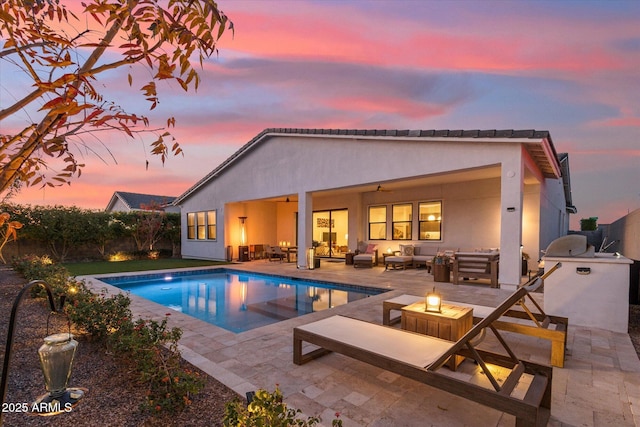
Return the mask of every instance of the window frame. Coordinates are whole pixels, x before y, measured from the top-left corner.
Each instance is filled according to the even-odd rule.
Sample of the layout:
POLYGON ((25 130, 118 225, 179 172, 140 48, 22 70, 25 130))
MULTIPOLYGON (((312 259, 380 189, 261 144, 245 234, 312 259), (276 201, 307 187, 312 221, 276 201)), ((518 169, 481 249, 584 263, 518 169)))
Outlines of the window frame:
POLYGON ((387 240, 387 233, 388 213, 388 209, 387 205, 372 205, 368 207, 367 215, 368 213, 368 234, 369 240, 387 240), (384 221, 379 221, 371 222, 371 211, 375 208, 384 208, 384 221), (383 237, 378 237, 376 238, 372 237, 372 225, 382 225, 383 237))
POLYGON ((204 211, 187 212, 187 239, 199 241, 206 240, 217 240, 217 210, 210 210, 204 211))
POLYGON ((199 240, 206 240, 206 211, 198 211, 196 214, 196 239, 199 240))
POLYGON ((426 201, 418 202, 418 240, 427 241, 442 241, 442 200, 433 200, 431 201, 426 201), (439 204, 439 219, 431 220, 421 218, 421 207, 425 205, 434 205, 439 204), (439 232, 438 230, 439 238, 422 238, 422 224, 425 223, 435 223, 435 222, 439 223, 439 232))
POLYGON ((206 226, 207 230, 207 240, 217 240, 217 210, 210 210, 206 212, 206 218, 207 222, 206 226), (213 217, 213 221, 211 223, 210 218, 213 217))
POLYGON ((391 214, 392 216, 392 240, 412 240, 413 226, 412 228, 413 218, 413 203, 409 202, 410 203, 402 203, 392 204, 391 214), (409 210, 409 219, 396 220, 396 216, 395 207, 406 207, 407 205, 410 209, 409 210), (396 225, 404 225, 405 230, 405 236, 401 238, 396 237, 396 225))
POLYGON ((187 239, 190 240, 196 240, 196 213, 194 212, 188 212, 187 215, 187 239))

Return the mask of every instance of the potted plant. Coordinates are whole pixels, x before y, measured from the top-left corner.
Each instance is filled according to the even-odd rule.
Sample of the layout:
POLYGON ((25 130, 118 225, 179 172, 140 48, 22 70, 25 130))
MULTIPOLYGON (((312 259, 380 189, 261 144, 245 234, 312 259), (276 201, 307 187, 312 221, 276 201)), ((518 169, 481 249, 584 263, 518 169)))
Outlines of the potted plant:
POLYGON ((432 261, 432 265, 445 265, 449 266, 450 264, 450 258, 448 255, 442 254, 438 254, 433 257, 432 261))
POLYGON ((450 257, 445 254, 438 254, 432 258, 432 270, 435 282, 450 282, 450 257))

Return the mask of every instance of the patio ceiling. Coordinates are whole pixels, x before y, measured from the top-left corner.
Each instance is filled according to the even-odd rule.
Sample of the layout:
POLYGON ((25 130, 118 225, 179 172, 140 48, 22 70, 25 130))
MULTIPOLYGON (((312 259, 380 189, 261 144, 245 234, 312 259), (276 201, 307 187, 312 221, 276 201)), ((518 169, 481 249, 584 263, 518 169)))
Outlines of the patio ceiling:
MULTIPOLYGON (((423 186, 439 185, 496 178, 501 177, 501 168, 499 164, 487 167, 456 171, 448 173, 434 174, 389 181, 377 181, 369 183, 314 191, 313 194, 319 196, 336 196, 348 194, 378 191, 378 185, 385 191, 393 192, 423 186)), ((287 198, 291 202, 297 202, 298 198, 298 194, 292 194, 264 199, 261 201, 282 202, 286 202, 287 198)), ((524 181, 526 185, 539 183, 534 174, 526 170, 524 181)))
POLYGON ((323 190, 315 192, 313 195, 332 196, 357 192, 373 192, 378 191, 378 186, 382 186, 384 191, 400 191, 406 189, 424 186, 438 185, 500 177, 500 173, 501 169, 499 165, 487 167, 467 170, 463 170, 447 173, 433 174, 388 181, 377 181, 366 184, 341 188, 323 190))

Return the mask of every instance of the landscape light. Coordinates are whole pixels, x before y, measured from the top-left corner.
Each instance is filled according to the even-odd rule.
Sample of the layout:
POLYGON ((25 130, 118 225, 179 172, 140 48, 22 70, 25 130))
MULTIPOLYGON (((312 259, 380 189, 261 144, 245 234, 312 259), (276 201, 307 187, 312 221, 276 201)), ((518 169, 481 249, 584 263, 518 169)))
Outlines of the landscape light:
POLYGON ((32 405, 32 413, 45 416, 54 415, 71 411, 84 396, 85 390, 80 388, 67 388, 74 358, 78 343, 70 332, 50 335, 44 338, 44 343, 38 351, 42 371, 44 376, 47 393, 39 397, 32 405))

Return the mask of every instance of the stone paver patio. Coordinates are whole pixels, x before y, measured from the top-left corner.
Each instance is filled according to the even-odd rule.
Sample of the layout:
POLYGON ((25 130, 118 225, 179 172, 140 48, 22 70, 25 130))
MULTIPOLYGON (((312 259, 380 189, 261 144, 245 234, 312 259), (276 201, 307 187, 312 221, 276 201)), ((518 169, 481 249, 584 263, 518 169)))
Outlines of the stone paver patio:
MULTIPOLYGON (((389 289, 387 293, 370 297, 345 305, 238 334, 233 333, 177 312, 170 317, 170 325, 183 328, 182 351, 184 358, 241 395, 259 388, 273 390, 278 384, 290 406, 301 409, 306 415, 321 416, 328 427, 338 411, 345 427, 368 426, 514 426, 514 417, 338 354, 331 354, 301 366, 292 363, 292 329, 297 326, 336 314, 342 314, 382 324, 382 301, 405 293, 421 295, 433 287, 433 277, 423 269, 393 270, 385 271, 382 267, 354 269, 341 263, 323 261, 320 269, 298 270, 295 264, 253 261, 229 266, 229 268, 389 289)), ((628 335, 572 325, 569 318, 568 353, 564 369, 554 368, 552 406, 550 426, 640 426, 640 362, 628 335)), ((501 302, 511 291, 504 289, 492 289, 487 285, 438 283, 437 288, 444 299, 493 306, 501 302)), ((506 338, 518 357, 549 365, 550 342, 532 337, 505 333, 506 338)), ((167 308, 132 295, 132 311, 137 315, 159 319, 165 316, 167 308)), ((454 375, 478 375, 476 365, 466 360, 454 375)), ((86 278, 91 286, 112 288, 102 283, 86 278)), ((489 339, 485 345, 493 345, 489 339)))

